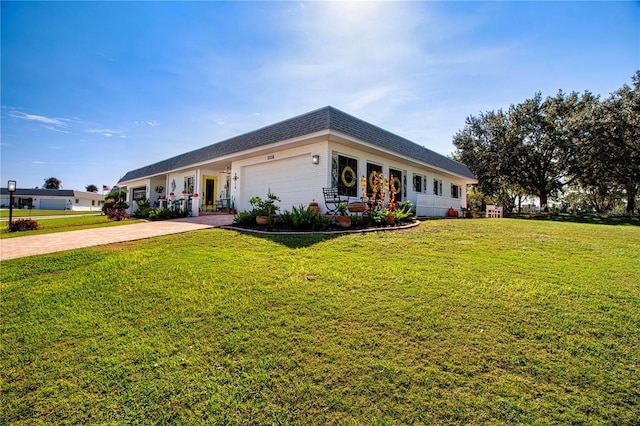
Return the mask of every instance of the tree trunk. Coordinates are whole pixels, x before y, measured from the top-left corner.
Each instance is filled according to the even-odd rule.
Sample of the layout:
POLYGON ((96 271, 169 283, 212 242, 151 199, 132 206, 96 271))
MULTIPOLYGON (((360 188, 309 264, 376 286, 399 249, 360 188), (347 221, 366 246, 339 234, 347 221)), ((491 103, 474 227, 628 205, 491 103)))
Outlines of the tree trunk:
POLYGON ((539 198, 540 200, 540 207, 541 211, 546 212, 550 211, 549 210, 548 205, 548 196, 546 190, 540 190, 539 198))
POLYGON ((630 182, 625 185, 625 188, 627 199, 626 213, 630 215, 633 215, 635 211, 635 199, 637 192, 637 186, 630 182))

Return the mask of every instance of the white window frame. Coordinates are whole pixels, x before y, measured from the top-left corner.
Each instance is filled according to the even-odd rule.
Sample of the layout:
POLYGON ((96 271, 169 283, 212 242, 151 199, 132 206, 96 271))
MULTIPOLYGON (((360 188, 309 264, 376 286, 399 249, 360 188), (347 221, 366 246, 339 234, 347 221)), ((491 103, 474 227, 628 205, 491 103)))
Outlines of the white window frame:
POLYGON ((440 179, 434 178, 433 181, 433 195, 439 196, 443 196, 443 181, 440 179))

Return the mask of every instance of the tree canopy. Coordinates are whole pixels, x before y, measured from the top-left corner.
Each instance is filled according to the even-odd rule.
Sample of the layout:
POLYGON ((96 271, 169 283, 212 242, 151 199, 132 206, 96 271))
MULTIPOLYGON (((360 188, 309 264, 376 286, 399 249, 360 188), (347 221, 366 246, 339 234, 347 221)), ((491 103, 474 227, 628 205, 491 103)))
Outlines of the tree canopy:
POLYGON ((541 207, 545 208, 551 200, 570 188, 576 188, 594 211, 607 211, 624 195, 628 214, 636 210, 635 200, 640 184, 640 70, 632 78, 633 86, 625 85, 602 101, 588 91, 581 94, 574 92, 567 94, 561 91, 552 97, 543 98, 541 93, 516 105, 511 105, 508 110, 489 111, 468 117, 463 128, 452 138, 456 149, 454 158, 468 165, 479 179, 478 190, 487 196, 513 204, 516 196, 531 195, 539 198, 541 207))
POLYGON ((87 192, 90 192, 97 193, 99 190, 97 186, 93 184, 90 184, 85 187, 85 188, 87 192))
POLYGON ((50 177, 50 178, 45 179, 44 188, 47 189, 61 189, 62 187, 62 181, 54 177, 50 177))

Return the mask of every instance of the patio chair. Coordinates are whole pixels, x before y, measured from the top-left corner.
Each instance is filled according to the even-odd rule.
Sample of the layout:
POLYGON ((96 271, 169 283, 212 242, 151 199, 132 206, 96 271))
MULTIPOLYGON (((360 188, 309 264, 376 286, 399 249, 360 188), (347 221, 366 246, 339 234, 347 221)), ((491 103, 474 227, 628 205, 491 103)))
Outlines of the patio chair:
POLYGON ((338 205, 343 203, 348 204, 349 202, 349 196, 344 196, 339 194, 337 188, 323 188, 323 193, 325 202, 325 206, 327 210, 327 212, 335 216, 337 212, 338 205))

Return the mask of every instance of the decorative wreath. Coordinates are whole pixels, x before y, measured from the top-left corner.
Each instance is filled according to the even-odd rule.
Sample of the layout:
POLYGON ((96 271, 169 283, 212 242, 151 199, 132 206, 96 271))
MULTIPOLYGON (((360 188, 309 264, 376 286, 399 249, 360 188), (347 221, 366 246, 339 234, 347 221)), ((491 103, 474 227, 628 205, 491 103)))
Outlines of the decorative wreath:
POLYGON ((393 180, 395 184, 395 189, 394 194, 396 194, 400 193, 401 189, 402 188, 400 179, 397 177, 393 177, 393 180))
POLYGON ((160 193, 162 193, 164 189, 164 187, 160 185, 159 185, 155 187, 155 192, 160 193))
POLYGON ((349 188, 354 186, 356 182, 356 175, 353 169, 349 166, 345 166, 341 174, 341 180, 344 185, 344 186, 349 188))

